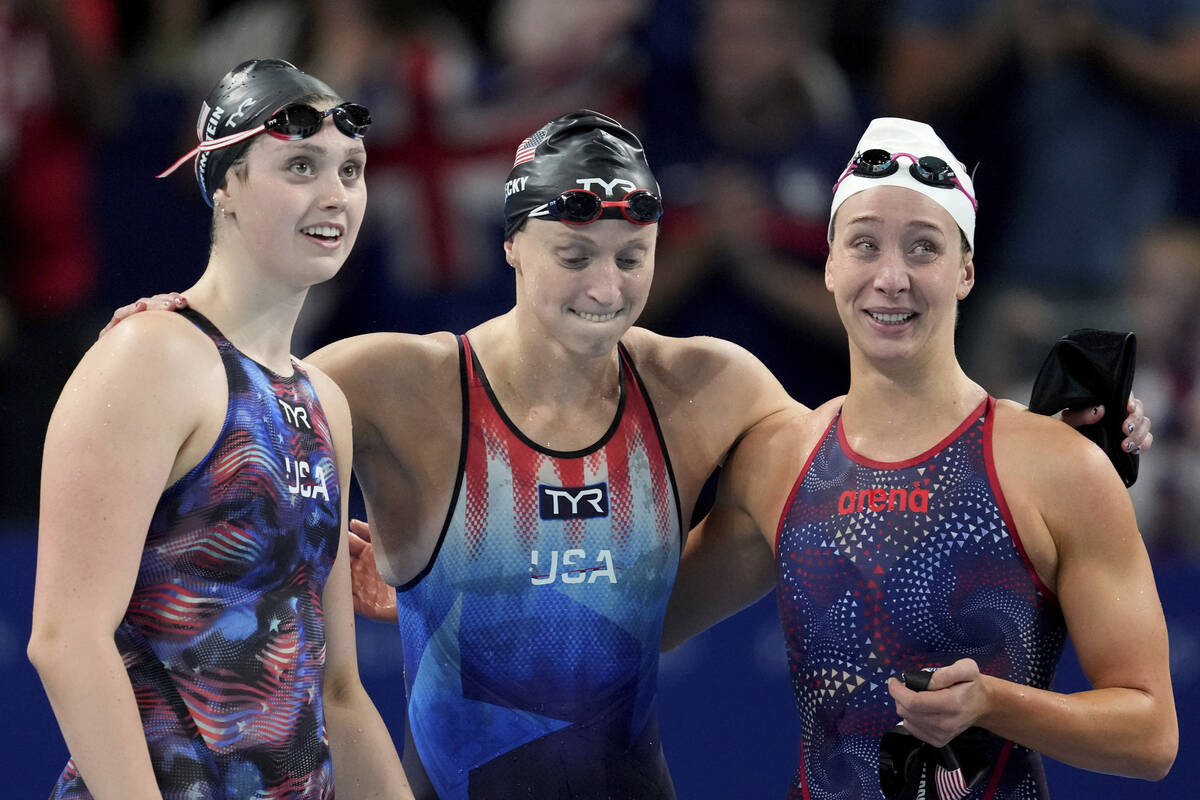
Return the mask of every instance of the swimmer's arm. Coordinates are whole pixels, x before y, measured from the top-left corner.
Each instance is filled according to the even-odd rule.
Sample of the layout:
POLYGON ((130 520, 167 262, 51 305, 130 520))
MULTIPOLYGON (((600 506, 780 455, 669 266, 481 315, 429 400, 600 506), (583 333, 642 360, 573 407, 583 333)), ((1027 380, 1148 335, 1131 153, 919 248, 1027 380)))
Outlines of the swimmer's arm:
POLYGON ((688 535, 664 622, 662 649, 669 650, 757 601, 771 590, 775 577, 773 549, 764 530, 749 508, 748 498, 752 496, 754 476, 762 474, 754 468, 763 466, 759 454, 768 437, 756 431, 750 433, 730 455, 718 481, 717 494, 712 511, 688 535))
POLYGON ((402 798, 413 798, 393 742, 379 713, 362 685, 357 664, 355 622, 351 598, 348 537, 345 527, 348 516, 348 487, 351 464, 350 416, 344 397, 325 375, 313 374, 333 436, 341 491, 340 516, 342 527, 336 560, 323 592, 323 607, 326 630, 326 670, 323 693, 325 718, 333 760, 338 797, 356 800, 402 798))
POLYGON ((1178 747, 1178 731, 1168 663, 1167 631, 1148 556, 1126 490, 1101 450, 1073 435, 1059 447, 1053 441, 1039 453, 1042 493, 1038 504, 1058 551, 1056 590, 1080 663, 1093 689, 1075 694, 1031 693, 1012 684, 997 685, 992 713, 982 721, 986 727, 1061 761, 1089 769, 1151 779, 1161 778, 1171 766, 1178 747))
POLYGON ((1051 431, 1033 459, 1016 460, 1020 474, 1004 469, 1003 445, 997 444, 997 463, 1003 485, 1005 474, 1013 475, 1005 492, 1010 498, 1032 493, 1058 550, 1056 589, 1078 658, 1093 689, 1070 694, 1034 689, 985 675, 974 678, 965 674, 944 692, 911 693, 892 684, 892 695, 920 718, 913 732, 930 742, 929 731, 962 715, 952 727, 961 730, 973 723, 1060 761, 1089 770, 1157 780, 1167 774, 1178 749, 1178 732, 1168 664, 1167 632, 1148 557, 1139 533, 1128 494, 1100 449, 1065 430, 1051 431))
POLYGON ((194 365, 187 343, 171 336, 170 319, 143 319, 105 337, 86 354, 65 386, 48 426, 43 459, 37 570, 29 657, 38 671, 71 754, 90 790, 97 797, 160 798, 134 693, 114 639, 133 590, 150 520, 179 450, 199 421, 194 365))
POLYGON ((452 334, 441 332, 427 335, 376 333, 340 340, 318 350, 307 359, 334 380, 346 396, 354 426, 354 469, 371 523, 373 552, 380 574, 395 586, 416 574, 412 564, 429 556, 421 553, 418 532, 428 504, 441 502, 442 481, 453 481, 462 427, 458 340, 452 334))
POLYGON ((700 524, 689 533, 665 617, 661 650, 670 650, 719 622, 748 607, 768 593, 774 584, 774 567, 771 548, 753 520, 746 512, 718 498, 712 510, 700 524))

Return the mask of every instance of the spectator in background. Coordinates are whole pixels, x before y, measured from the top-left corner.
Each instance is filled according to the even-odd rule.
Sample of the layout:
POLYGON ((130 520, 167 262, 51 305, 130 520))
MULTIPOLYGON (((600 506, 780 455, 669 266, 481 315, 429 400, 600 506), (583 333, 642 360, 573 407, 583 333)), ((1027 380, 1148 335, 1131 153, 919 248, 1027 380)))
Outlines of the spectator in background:
MULTIPOLYGON (((331 321, 315 340, 319 342, 384 328, 418 332, 469 328, 508 309, 512 300, 509 270, 492 244, 503 235, 495 214, 496 193, 511 165, 513 144, 545 120, 573 107, 597 107, 626 120, 639 104, 643 68, 632 39, 648 7, 646 0, 622 0, 600 4, 578 0, 549 3, 544 0, 500 0, 482 24, 488 35, 485 49, 474 45, 460 19, 448 14, 411 14, 413 24, 380 51, 388 63, 375 73, 383 78, 364 93, 379 110, 372 153, 372 201, 358 253, 361 258, 338 287, 345 292, 331 321)), ((463 14, 468 3, 451 4, 463 14)))
POLYGON ((1113 296, 1122 284, 1127 248, 1137 234, 1174 213, 1184 177, 1180 140, 1195 135, 1194 116, 1200 109, 1200 4, 1194 0, 1162 0, 1153 3, 1112 0, 896 0, 879 74, 884 112, 932 121, 982 156, 978 178, 1008 213, 990 215, 992 228, 981 228, 981 236, 997 247, 997 283, 1032 287, 1055 295, 1113 296), (991 188, 1006 178, 990 166, 1001 160, 1014 166, 1006 186, 991 188), (1072 230, 1072 236, 1048 235, 1059 230, 1072 230))
POLYGON ((65 4, 56 0, 0 0, 0 221, 0 387, 0 412, 21 424, 5 425, 1 448, 6 490, 0 494, 0 517, 33 519, 36 512, 40 445, 54 400, 77 357, 95 336, 93 322, 87 314, 98 277, 97 239, 92 216, 94 160, 91 142, 103 122, 114 43, 114 11, 110 0, 81 0, 65 4))
POLYGON ((659 167, 670 220, 663 230, 656 286, 644 318, 650 327, 669 335, 711 334, 737 342, 759 355, 795 397, 811 404, 845 390, 844 333, 824 295, 821 272, 827 250, 825 232, 829 190, 826 177, 843 165, 841 145, 857 124, 850 88, 824 49, 825 12, 781 0, 703 0, 696 11, 690 60, 656 69, 647 89, 647 137, 659 167))
POLYGON ((1139 515, 1146 520, 1143 529, 1151 549, 1193 557, 1200 555, 1200 498, 1194 488, 1200 484, 1200 387, 1196 386, 1200 370, 1200 329, 1195 310, 1200 301, 1200 226, 1192 221, 1176 221, 1156 227, 1138 239, 1132 252, 1126 295, 1129 300, 1130 326, 1138 335, 1137 385, 1148 413, 1161 433, 1153 457, 1143 460, 1141 478, 1131 490, 1139 515))

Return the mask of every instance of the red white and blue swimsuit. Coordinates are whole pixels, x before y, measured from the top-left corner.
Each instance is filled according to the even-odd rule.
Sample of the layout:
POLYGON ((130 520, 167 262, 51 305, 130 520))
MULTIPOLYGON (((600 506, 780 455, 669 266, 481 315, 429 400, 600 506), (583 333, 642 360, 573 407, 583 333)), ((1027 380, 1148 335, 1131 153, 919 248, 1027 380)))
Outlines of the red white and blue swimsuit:
POLYGON ((681 538, 679 501, 671 468, 654 413, 627 351, 620 346, 621 399, 610 429, 593 445, 575 452, 549 451, 524 437, 501 409, 466 336, 460 339, 464 428, 458 481, 438 546, 424 572, 397 592, 409 702, 405 768, 417 798, 451 800, 622 798, 626 800, 665 800, 675 796, 658 735, 656 704, 657 665, 665 609, 678 566, 681 538))
MULTIPOLYGON (((290 377, 277 375, 238 351, 209 321, 191 308, 180 311, 212 339, 224 364, 229 390, 225 420, 215 445, 198 465, 163 492, 150 524, 133 593, 114 638, 132 683, 157 782, 165 800, 332 800, 333 773, 324 720, 322 694, 325 659, 325 634, 321 595, 336 554, 340 532, 340 494, 330 432, 312 383, 298 366, 290 377)), ((56 800, 92 798, 72 759, 50 795, 56 800)))
MULTIPOLYGON (((1038 688, 1049 688, 1066 638, 1065 624, 1054 597, 1036 576, 1026 556, 996 476, 992 447, 995 400, 988 397, 957 429, 929 451, 902 463, 881 463, 863 457, 848 447, 839 412, 805 465, 784 508, 777 533, 777 599, 786 642, 793 690, 802 725, 799 763, 788 797, 809 800, 883 800, 878 774, 880 738, 899 721, 885 682, 908 668, 946 665, 966 656, 974 659, 984 673, 1038 688)), ((1026 748, 992 736, 992 771, 969 797, 1003 800, 1032 800, 1048 796, 1040 757, 1026 748)))

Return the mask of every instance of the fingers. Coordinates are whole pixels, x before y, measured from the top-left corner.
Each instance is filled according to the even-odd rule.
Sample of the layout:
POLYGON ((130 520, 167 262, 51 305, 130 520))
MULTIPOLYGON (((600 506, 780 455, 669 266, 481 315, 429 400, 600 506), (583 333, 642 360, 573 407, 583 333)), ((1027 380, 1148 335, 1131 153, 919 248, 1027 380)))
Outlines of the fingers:
POLYGON ((351 542, 356 537, 365 542, 371 542, 370 528, 368 523, 357 519, 351 519, 349 523, 349 529, 352 535, 351 542))
POLYGON ((184 296, 178 292, 159 293, 149 298, 143 298, 119 308, 115 311, 112 318, 101 330, 97 337, 102 336, 125 319, 137 313, 152 309, 163 310, 177 310, 188 306, 188 302, 184 296))
POLYGON ((904 722, 906 729, 920 739, 936 746, 945 745, 974 722, 972 694, 974 679, 979 677, 978 667, 973 660, 964 659, 934 672, 928 689, 921 692, 911 691, 897 678, 889 678, 887 685, 889 693, 894 700, 897 714, 904 722))
POLYGON ((976 679, 979 675, 979 668, 973 659, 965 658, 957 661, 950 665, 936 670, 932 674, 927 691, 933 691, 947 688, 957 684, 976 679))
POLYGON ((1153 441, 1153 435, 1150 431, 1151 425, 1150 419, 1145 415, 1143 402, 1131 394, 1127 409, 1128 415, 1123 424, 1123 431, 1128 434, 1121 444, 1126 452, 1137 454, 1149 448, 1153 441))
POLYGON ((379 622, 396 623, 398 619, 395 591, 383 579, 378 570, 370 540, 369 526, 361 520, 354 519, 349 522, 350 533, 349 539, 352 591, 355 613, 379 622))
POLYGON ((1105 410, 1103 405, 1098 405, 1079 409, 1066 409, 1061 412, 1061 419, 1072 427, 1077 429, 1083 426, 1097 422, 1103 418, 1105 410))
POLYGON ((97 338, 101 337, 118 324, 122 320, 135 313, 146 310, 145 300, 139 300, 132 303, 121 307, 116 310, 110 320, 101 330, 97 338))

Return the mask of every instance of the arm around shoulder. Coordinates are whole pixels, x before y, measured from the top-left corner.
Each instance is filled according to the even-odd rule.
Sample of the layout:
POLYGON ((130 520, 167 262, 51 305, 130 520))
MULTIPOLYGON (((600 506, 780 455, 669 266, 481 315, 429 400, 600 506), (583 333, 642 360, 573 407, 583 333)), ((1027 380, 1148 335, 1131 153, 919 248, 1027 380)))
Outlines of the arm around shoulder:
POLYGON ((438 404, 444 397, 439 377, 448 375, 457 380, 458 341, 452 334, 443 332, 425 335, 394 333, 373 333, 336 341, 312 353, 304 360, 330 377, 343 392, 354 420, 356 446, 373 443, 380 430, 396 427, 396 414, 410 413, 419 416, 427 403, 438 404), (396 398, 403 398, 405 403, 396 402, 396 398))
POLYGON ((326 635, 326 670, 323 692, 323 699, 338 795, 359 800, 387 800, 413 797, 389 731, 361 682, 357 661, 356 634, 351 595, 347 523, 348 517, 348 489, 352 460, 352 440, 351 417, 346 398, 336 384, 319 369, 313 368, 310 373, 330 429, 339 478, 341 505, 340 511, 341 527, 337 556, 322 596, 326 635))
POLYGON ((750 605, 769 592, 777 578, 774 537, 787 495, 819 433, 814 433, 827 415, 797 408, 775 414, 752 428, 736 445, 722 471, 714 507, 698 527, 689 532, 664 624, 663 649, 669 649, 750 605))

